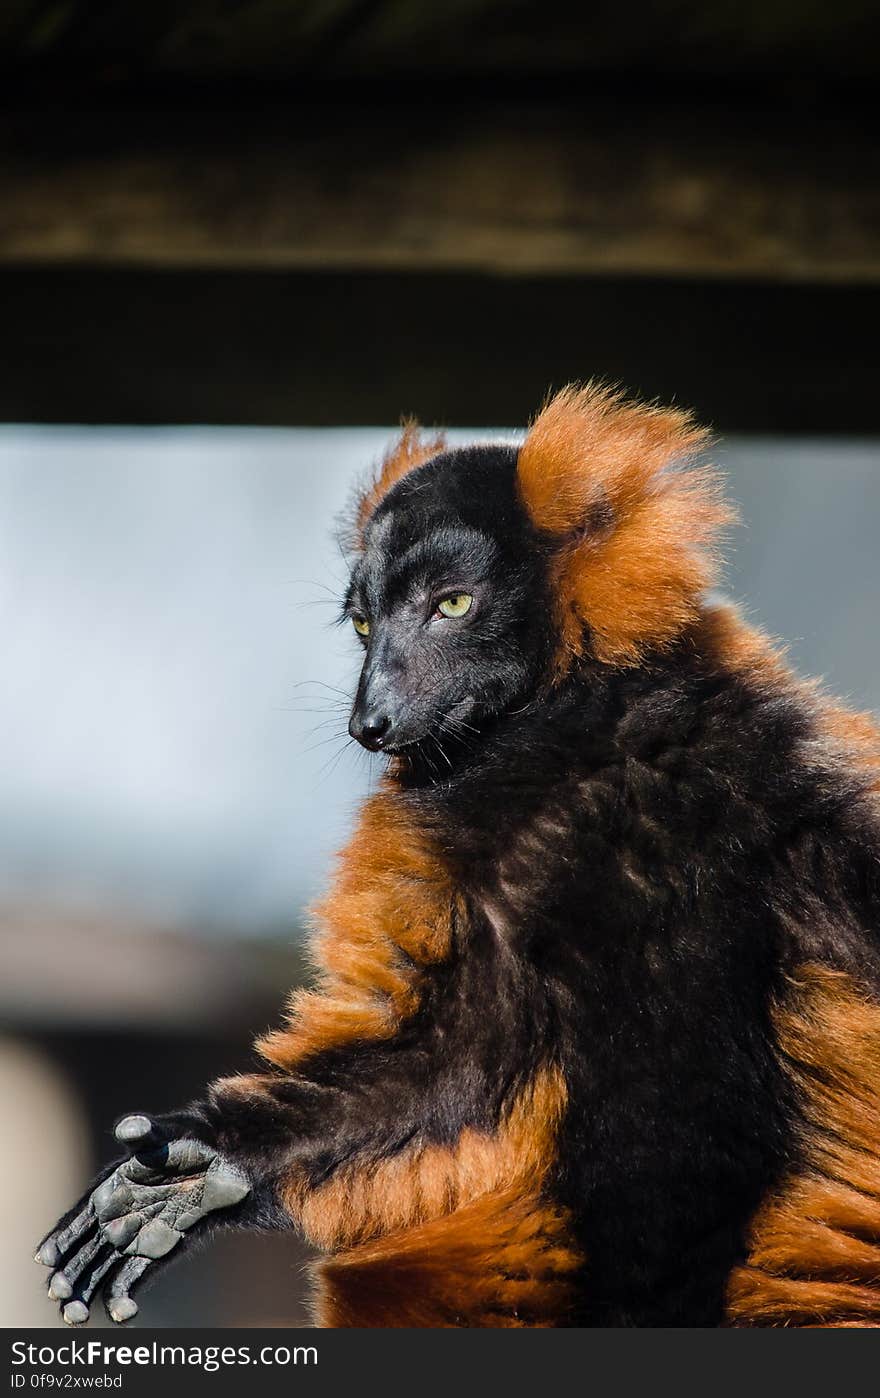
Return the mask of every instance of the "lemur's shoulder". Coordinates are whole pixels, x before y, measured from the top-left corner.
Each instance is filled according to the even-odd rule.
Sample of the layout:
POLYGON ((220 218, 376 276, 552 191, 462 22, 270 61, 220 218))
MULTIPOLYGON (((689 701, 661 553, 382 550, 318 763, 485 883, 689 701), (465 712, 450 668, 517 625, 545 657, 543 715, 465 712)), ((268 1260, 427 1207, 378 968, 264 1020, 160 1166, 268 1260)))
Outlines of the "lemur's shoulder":
POLYGON ((285 1026, 262 1037, 258 1045, 261 1055, 276 1066, 290 1071, 315 1053, 353 1043, 390 1039, 418 1007, 423 972, 449 957, 457 895, 452 873, 423 815, 393 780, 388 779, 363 803, 350 838, 338 857, 335 874, 325 895, 311 908, 309 950, 314 973, 312 986, 292 992, 285 1026))

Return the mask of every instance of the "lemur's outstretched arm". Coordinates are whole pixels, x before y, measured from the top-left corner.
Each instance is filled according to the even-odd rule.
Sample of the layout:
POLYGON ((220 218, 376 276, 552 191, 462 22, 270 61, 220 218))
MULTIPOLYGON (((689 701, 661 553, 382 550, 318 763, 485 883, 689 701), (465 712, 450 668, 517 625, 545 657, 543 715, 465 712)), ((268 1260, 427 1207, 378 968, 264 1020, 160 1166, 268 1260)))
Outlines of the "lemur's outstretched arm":
POLYGON ((138 1309, 131 1293, 141 1280, 212 1224, 283 1228, 297 1222, 298 1205, 343 1163, 366 1157, 375 1159, 400 1150, 440 1109, 441 1082, 430 1070, 430 1045, 414 1042, 405 1047, 398 1043, 377 1053, 370 1044, 316 1056, 313 1072, 256 1074, 221 1080, 198 1103, 168 1116, 126 1115, 116 1127, 116 1138, 127 1154, 108 1168, 41 1244, 36 1259, 53 1270, 48 1295, 60 1303, 64 1319, 72 1324, 85 1323, 95 1294, 102 1288, 109 1315, 119 1323, 132 1317, 138 1309))
POLYGON ((431 844, 393 790, 368 800, 328 898, 318 910, 324 970, 318 990, 297 993, 288 1024, 260 1044, 270 1070, 220 1080, 200 1102, 169 1116, 128 1115, 117 1125, 117 1138, 126 1150, 41 1244, 36 1259, 53 1270, 49 1290, 69 1324, 82 1324, 100 1287, 113 1320, 126 1320, 136 1312, 131 1289, 215 1222, 257 1227, 301 1226, 312 1242, 331 1249, 375 1236, 385 1228, 445 1213, 479 1189, 508 1184, 516 1169, 530 1179, 553 1158, 549 1140, 562 1108, 557 1087, 540 1076, 550 1057, 539 1010, 514 959, 493 971, 492 932, 462 906, 431 844), (470 943, 469 955, 449 957, 454 943, 470 943), (383 1169, 396 1171, 394 1183, 383 1187, 383 1169), (496 997, 493 1016, 486 1016, 486 995, 496 997))
POLYGON ((455 918, 446 887, 413 831, 400 822, 387 798, 372 798, 323 911, 325 958, 334 960, 333 937, 345 938, 345 974, 324 980, 321 992, 299 992, 289 1024, 262 1042, 272 1069, 219 1080, 200 1102, 169 1116, 128 1115, 115 1128, 126 1155, 109 1168, 41 1244, 36 1259, 52 1269, 49 1292, 70 1324, 84 1324, 99 1288, 112 1318, 122 1322, 137 1313, 132 1288, 214 1223, 273 1228, 299 1225, 316 1245, 334 1250, 402 1225, 439 1216, 489 1188, 507 1188, 516 1177, 534 1186, 552 1158, 551 1142, 562 1110, 562 1092, 553 1074, 541 1010, 515 962, 491 972, 480 953, 481 940, 492 941, 488 928, 470 922, 471 955, 440 963, 438 936, 448 951, 455 918), (355 857, 361 841, 369 842, 375 857, 368 873, 355 857), (380 829, 393 829, 394 842, 383 862, 378 844, 380 829), (496 990, 493 1017, 485 1016, 486 979, 496 990), (411 1012, 429 996, 431 1013, 411 1012))

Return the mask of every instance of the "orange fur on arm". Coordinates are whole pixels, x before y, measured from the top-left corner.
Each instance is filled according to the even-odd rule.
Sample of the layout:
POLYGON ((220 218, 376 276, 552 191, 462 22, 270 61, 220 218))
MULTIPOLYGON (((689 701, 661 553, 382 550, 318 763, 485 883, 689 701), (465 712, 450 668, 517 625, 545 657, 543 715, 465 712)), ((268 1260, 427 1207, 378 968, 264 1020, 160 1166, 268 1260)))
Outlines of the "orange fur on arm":
POLYGON ((540 1196, 512 1188, 483 1195, 450 1216, 414 1227, 409 1231, 363 1245, 317 1266, 316 1321, 321 1326, 549 1328, 571 1323, 576 1294, 575 1277, 583 1261, 571 1244, 569 1221, 561 1210, 540 1196))
POLYGON ((574 1305, 574 1278, 583 1261, 572 1239, 569 1215, 544 1192, 556 1152, 556 1136, 566 1104, 565 1084, 558 1070, 542 1069, 509 1106, 495 1134, 466 1129, 453 1147, 415 1146, 394 1159, 351 1166, 299 1204, 307 1237, 323 1246, 346 1248, 316 1268, 316 1314, 319 1324, 333 1326, 551 1326, 564 1324, 574 1305))
POLYGON ((293 992, 286 1025, 258 1040, 258 1050, 271 1064, 290 1071, 312 1053, 356 1041, 389 1038, 418 1006, 422 971, 449 956, 456 899, 451 877, 426 836, 407 815, 406 809, 388 785, 364 804, 355 834, 339 857, 336 877, 329 893, 313 908, 313 932, 310 949, 317 976, 317 988, 293 992))
POLYGON ((537 1195, 556 1156, 556 1138, 566 1106, 566 1086, 558 1069, 542 1068, 507 1105, 495 1132, 465 1126, 455 1144, 443 1146, 417 1141, 394 1156, 353 1162, 339 1169, 326 1183, 307 1191, 301 1179, 291 1177, 284 1196, 291 1215, 299 1217, 307 1237, 318 1247, 330 1250, 356 1245, 375 1237, 398 1232, 450 1214, 483 1195, 509 1189, 537 1195))
POLYGON ((747 1261, 730 1277, 727 1302, 729 1323, 736 1325, 880 1326, 880 1004, 863 994, 848 975, 817 964, 803 966, 775 1018, 782 1059, 795 1086, 802 1113, 799 1166, 762 1206, 752 1222, 747 1261))
MULTIPOLYGON (((547 1324, 565 1312, 560 1299, 578 1262, 563 1213, 543 1197, 568 1096, 560 1070, 547 1066, 536 1072, 506 1104, 495 1130, 464 1127, 455 1143, 441 1145, 417 1139, 395 1154, 352 1158, 316 1186, 294 1165, 280 1188, 280 1201, 311 1243, 337 1256, 318 1272, 317 1313, 325 1324, 391 1323, 374 1319, 405 1277, 420 1272, 427 1285, 421 1300, 402 1303, 395 1324, 547 1324), (506 1274, 516 1261, 517 1280, 506 1274), (453 1305, 450 1288, 460 1293, 453 1305)), ((412 819, 398 793, 388 785, 365 804, 357 829, 341 858, 331 891, 316 908, 312 952, 318 973, 318 987, 294 994, 287 1026, 261 1039, 258 1048, 276 1072, 224 1080, 217 1089, 248 1099, 272 1094, 281 1074, 308 1075, 308 1062, 322 1051, 392 1037, 418 1006, 424 972, 450 955, 456 904, 453 882, 430 840, 412 819)))

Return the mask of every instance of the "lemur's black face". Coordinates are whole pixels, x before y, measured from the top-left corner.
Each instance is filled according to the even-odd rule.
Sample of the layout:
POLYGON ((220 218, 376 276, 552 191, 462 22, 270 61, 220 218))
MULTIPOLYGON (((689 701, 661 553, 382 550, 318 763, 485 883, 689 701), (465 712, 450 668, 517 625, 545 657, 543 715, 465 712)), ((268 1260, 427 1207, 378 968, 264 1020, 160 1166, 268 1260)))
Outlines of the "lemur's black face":
POLYGON ((469 745, 486 723, 528 701, 546 668, 551 640, 551 615, 544 550, 517 497, 515 485, 516 447, 480 446, 442 453, 400 480, 380 503, 366 529, 364 549, 353 570, 343 609, 366 651, 349 726, 351 735, 369 749, 394 753, 433 742, 444 752, 459 739, 469 745))

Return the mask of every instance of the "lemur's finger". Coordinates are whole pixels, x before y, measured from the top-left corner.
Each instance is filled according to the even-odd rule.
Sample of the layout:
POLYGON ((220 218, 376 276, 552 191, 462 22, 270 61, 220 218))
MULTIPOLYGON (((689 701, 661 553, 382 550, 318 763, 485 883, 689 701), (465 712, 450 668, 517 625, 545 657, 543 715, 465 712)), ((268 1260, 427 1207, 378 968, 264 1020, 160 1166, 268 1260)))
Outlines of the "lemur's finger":
POLYGON ((114 1248, 121 1251, 126 1247, 137 1234, 144 1223, 147 1216, 145 1211, 134 1211, 102 1222, 101 1232, 105 1240, 114 1248))
POLYGON ((89 1319, 89 1309, 83 1302, 76 1300, 70 1300, 62 1307, 61 1314, 63 1319, 68 1325, 77 1326, 84 1324, 89 1319))
POLYGON ((95 1215, 91 1197, 65 1226, 57 1228, 47 1236, 35 1254, 35 1261, 45 1266, 55 1268, 71 1250, 85 1235, 89 1227, 94 1221, 95 1215))
POLYGON ((138 1311, 137 1303, 130 1296, 130 1291, 152 1264, 152 1258, 136 1256, 126 1259, 104 1291, 104 1300, 108 1315, 115 1322, 120 1324, 132 1318, 138 1311))
POLYGON ((100 1245, 89 1261, 84 1264, 70 1299, 62 1309, 62 1315, 68 1324, 83 1324, 89 1317, 92 1300, 97 1289, 110 1270, 120 1262, 120 1254, 111 1247, 100 1245))
POLYGON ((138 1149, 160 1139, 161 1135, 151 1118, 143 1114, 129 1114, 121 1119, 116 1125, 114 1133, 116 1138, 119 1143, 131 1149, 138 1149))
MULTIPOLYGON (((111 1174, 93 1193, 91 1202, 102 1225, 109 1220, 125 1215, 131 1211, 135 1201, 133 1190, 121 1167, 111 1174)), ((126 1167, 130 1162, 125 1162, 126 1167)))
POLYGON ((168 1177, 172 1183, 175 1176, 203 1174, 216 1158, 216 1152, 198 1141, 186 1139, 163 1141, 150 1136, 143 1147, 138 1146, 121 1168, 122 1179, 139 1184, 156 1185, 163 1177, 168 1177))
POLYGON ((170 1140, 165 1155, 166 1168, 182 1174, 203 1169, 213 1164, 217 1157, 216 1151, 199 1141, 187 1138, 170 1140))
POLYGON ((56 1245, 50 1236, 40 1244, 34 1255, 34 1263, 48 1267, 54 1267, 58 1259, 58 1253, 56 1245))
POLYGON ((127 1186, 131 1183, 138 1185, 155 1185, 165 1172, 166 1151, 164 1147, 155 1148, 151 1146, 146 1150, 136 1150, 120 1169, 120 1178, 127 1186))
POLYGON ((82 1274, 106 1244, 97 1228, 79 1249, 51 1278, 48 1287, 48 1295, 52 1300, 65 1301, 72 1297, 82 1274))

